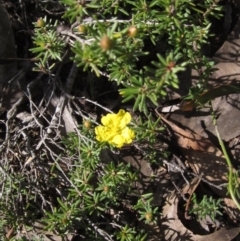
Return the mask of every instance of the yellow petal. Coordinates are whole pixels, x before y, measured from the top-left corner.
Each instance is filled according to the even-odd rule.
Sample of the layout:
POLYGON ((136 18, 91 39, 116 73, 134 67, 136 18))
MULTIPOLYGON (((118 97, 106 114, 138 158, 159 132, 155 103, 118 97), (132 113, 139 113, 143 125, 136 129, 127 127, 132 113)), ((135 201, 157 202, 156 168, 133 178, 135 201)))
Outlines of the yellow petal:
POLYGON ((117 133, 113 131, 107 127, 103 126, 99 126, 95 127, 95 129, 96 139, 101 142, 107 142, 111 141, 111 140, 117 133))
POLYGON ((129 144, 132 143, 132 142, 135 137, 135 135, 134 131, 127 127, 125 127, 122 131, 122 136, 124 137, 125 141, 125 143, 129 144))
POLYGON ((101 119, 101 123, 105 126, 113 127, 115 124, 113 121, 116 117, 115 118, 116 114, 108 113, 110 114, 106 114, 108 115, 102 117, 101 119))
POLYGON ((116 147, 121 148, 124 144, 128 144, 132 142, 135 137, 134 131, 127 127, 126 126, 131 120, 131 116, 129 112, 125 112, 124 110, 120 109, 118 113, 116 114, 111 113, 104 116, 101 119, 103 126, 99 126, 95 128, 96 139, 99 141, 103 142, 107 142, 112 145, 116 147))
POLYGON ((124 145, 125 141, 124 137, 121 135, 115 135, 109 143, 118 148, 120 148, 124 145))
POLYGON ((104 134, 103 136, 104 130, 105 128, 102 126, 99 126, 95 127, 95 129, 96 139, 101 142, 104 141, 104 134))
POLYGON ((131 116, 129 112, 125 112, 124 110, 120 109, 117 115, 117 119, 118 125, 120 128, 124 128, 131 120, 131 116))

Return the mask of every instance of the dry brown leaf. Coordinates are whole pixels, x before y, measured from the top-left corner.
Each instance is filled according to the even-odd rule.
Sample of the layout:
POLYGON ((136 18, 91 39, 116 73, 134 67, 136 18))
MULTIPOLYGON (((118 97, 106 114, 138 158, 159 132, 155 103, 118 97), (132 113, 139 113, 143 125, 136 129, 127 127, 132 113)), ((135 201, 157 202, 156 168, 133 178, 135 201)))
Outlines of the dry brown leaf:
MULTIPOLYGON (((163 219, 162 226, 164 240, 173 241, 177 240, 194 241, 211 241, 215 240, 220 241, 230 241, 236 237, 240 231, 240 227, 225 227, 221 228, 217 231, 211 234, 205 235, 197 235, 195 234, 190 230, 185 227, 180 220, 178 216, 178 208, 179 198, 174 195, 174 192, 173 195, 169 195, 167 199, 163 208, 162 215, 163 219)), ((188 187, 186 186, 183 190, 183 192, 188 190, 189 186, 188 187)))
POLYGON ((10 228, 12 229, 9 229, 6 235, 6 239, 9 240, 13 237, 14 231, 14 227, 10 228))
MULTIPOLYGON (((224 141, 228 141, 240 135, 240 124, 239 120, 240 116, 240 94, 234 94, 226 95, 226 93, 235 93, 235 90, 228 85, 239 87, 240 79, 240 60, 239 56, 240 48, 240 18, 238 17, 236 24, 227 39, 218 51, 214 55, 212 59, 217 63, 214 66, 216 69, 207 81, 208 85, 209 93, 205 93, 210 95, 214 98, 220 95, 218 92, 224 92, 224 96, 216 98, 212 102, 213 109, 220 114, 217 121, 220 135, 224 141), (225 93, 224 86, 228 89, 225 93)), ((215 135, 215 129, 212 123, 212 117, 209 108, 203 108, 197 112, 185 113, 178 111, 171 115, 170 119, 184 127, 189 128, 199 135, 215 135)), ((199 83, 199 71, 193 69, 187 68, 187 70, 179 75, 179 80, 180 88, 177 90, 180 98, 188 94, 190 87, 199 83)), ((189 111, 194 107, 192 102, 188 101, 180 108, 189 111)), ((205 100, 209 99, 209 96, 203 96, 205 100)), ((238 0, 234 1, 237 6, 238 0)))
MULTIPOLYGON (((173 123, 169 121, 156 111, 161 118, 172 130, 174 135, 176 136, 178 145, 183 153, 187 159, 191 168, 196 174, 200 175, 202 174, 205 179, 213 184, 217 186, 227 183, 228 167, 223 154, 209 139, 204 138, 201 136, 192 132, 183 129, 179 127, 173 123)), ((227 197, 227 188, 223 186, 221 190, 211 186, 215 193, 222 197, 227 197)))

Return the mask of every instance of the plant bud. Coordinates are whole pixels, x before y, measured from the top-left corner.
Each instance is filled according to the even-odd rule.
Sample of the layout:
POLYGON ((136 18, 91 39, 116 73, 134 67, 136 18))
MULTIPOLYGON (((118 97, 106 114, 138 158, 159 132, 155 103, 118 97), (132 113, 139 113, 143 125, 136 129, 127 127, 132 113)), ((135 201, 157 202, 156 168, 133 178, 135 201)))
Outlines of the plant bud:
POLYGON ((103 51, 106 51, 112 48, 113 42, 106 34, 105 36, 103 36, 100 42, 100 45, 103 51))
POLYGON ((86 33, 86 29, 85 25, 79 25, 77 29, 79 33, 86 33))
POLYGON ((39 18, 36 23, 36 27, 37 27, 41 28, 45 26, 46 23, 45 22, 42 18, 39 18))
POLYGON ((92 127, 92 123, 90 121, 86 120, 85 120, 83 124, 86 129, 90 129, 92 127))
POLYGON ((130 26, 128 30, 128 36, 133 38, 137 36, 138 32, 138 30, 136 26, 130 26))
POLYGON ((109 186, 104 186, 103 189, 104 192, 107 193, 108 193, 110 189, 109 186))
POLYGON ((153 217, 153 214, 148 212, 146 213, 145 214, 145 218, 147 221, 151 221, 153 217))

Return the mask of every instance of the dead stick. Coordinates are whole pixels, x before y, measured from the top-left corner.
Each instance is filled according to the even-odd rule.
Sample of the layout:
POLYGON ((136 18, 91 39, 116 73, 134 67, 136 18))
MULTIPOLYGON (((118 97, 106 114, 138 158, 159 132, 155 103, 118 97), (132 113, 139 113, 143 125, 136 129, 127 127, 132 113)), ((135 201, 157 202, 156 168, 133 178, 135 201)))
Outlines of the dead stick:
POLYGON ((191 201, 192 196, 199 184, 201 180, 201 177, 198 177, 198 181, 194 184, 193 185, 190 189, 190 191, 188 192, 190 195, 186 204, 185 209, 184 215, 185 219, 190 220, 192 217, 188 215, 188 212, 191 201))

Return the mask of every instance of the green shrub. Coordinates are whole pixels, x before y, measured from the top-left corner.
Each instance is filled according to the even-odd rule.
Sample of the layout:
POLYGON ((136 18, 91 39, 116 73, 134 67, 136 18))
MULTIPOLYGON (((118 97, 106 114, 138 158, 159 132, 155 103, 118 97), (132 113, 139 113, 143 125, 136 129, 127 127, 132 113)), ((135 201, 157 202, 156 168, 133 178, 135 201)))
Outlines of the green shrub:
MULTIPOLYGON (((137 224, 141 221, 152 225, 158 222, 159 210, 153 203, 153 194, 137 188, 136 184, 141 182, 141 174, 131 166, 120 159, 121 147, 126 144, 130 144, 142 152, 149 163, 161 164, 161 158, 168 154, 153 147, 158 141, 158 136, 163 130, 158 119, 154 118, 148 109, 158 105, 158 101, 164 99, 170 89, 179 89, 178 73, 184 71, 186 67, 194 68, 199 71, 200 79, 198 85, 199 89, 205 88, 206 80, 211 71, 212 65, 201 53, 202 44, 207 43, 210 32, 210 16, 219 17, 221 8, 217 1, 207 0, 202 1, 176 0, 138 0, 134 1, 96 0, 60 0, 58 4, 65 10, 62 16, 65 24, 61 25, 48 17, 40 18, 35 24, 33 41, 34 45, 30 50, 34 55, 37 61, 34 70, 53 76, 57 75, 55 67, 60 65, 67 55, 79 68, 87 79, 92 97, 94 96, 93 82, 105 77, 109 82, 116 83, 119 94, 122 98, 122 102, 128 103, 134 111, 144 112, 124 122, 123 127, 120 119, 118 126, 109 123, 104 127, 111 128, 109 132, 101 126, 99 136, 95 133, 99 125, 90 115, 79 127, 79 134, 71 133, 60 143, 66 151, 60 154, 58 159, 53 158, 49 172, 49 180, 28 180, 23 172, 15 176, 6 176, 6 185, 2 196, 7 197, 7 203, 1 198, 1 227, 10 226, 18 229, 21 225, 25 225, 41 216, 45 229, 61 235, 79 232, 87 240, 110 240, 133 241, 147 240, 147 231, 137 224), (45 185, 49 188, 48 193, 54 188, 56 194, 53 202, 44 203, 44 198, 33 188, 39 185, 45 185), (67 165, 67 171, 60 164, 60 159, 71 160, 67 165), (22 214, 15 206, 14 200, 18 200, 22 206, 22 214), (45 213, 37 213, 39 206, 45 213), (11 210, 17 210, 13 216, 11 210), (200 67, 206 68, 203 72, 200 67), (35 206, 36 201, 40 202, 35 206)), ((193 98, 199 93, 193 89, 189 92, 193 98)), ((48 4, 43 1, 38 2, 42 5, 48 4)), ((46 153, 46 160, 50 159, 46 153)))

